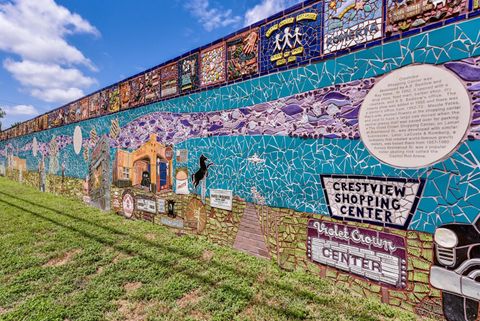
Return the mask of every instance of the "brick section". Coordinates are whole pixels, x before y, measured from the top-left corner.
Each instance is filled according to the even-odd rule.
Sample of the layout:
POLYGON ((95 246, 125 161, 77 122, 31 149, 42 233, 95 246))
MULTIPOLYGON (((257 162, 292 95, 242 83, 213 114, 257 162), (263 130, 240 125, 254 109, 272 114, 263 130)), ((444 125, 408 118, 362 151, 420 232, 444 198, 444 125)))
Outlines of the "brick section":
POLYGON ((254 205, 247 203, 244 212, 243 216, 241 220, 239 228, 233 247, 243 252, 262 258, 269 258, 269 253, 267 247, 265 243, 264 237, 254 205))
POLYGON ((406 241, 408 282, 406 290, 400 290, 384 287, 373 281, 324 265, 311 262, 306 255, 307 226, 309 218, 321 219, 327 222, 342 222, 326 216, 314 215, 287 209, 274 208, 257 205, 256 209, 261 223, 261 228, 264 234, 272 258, 276 260, 280 267, 286 270, 302 269, 317 275, 322 278, 332 279, 339 285, 361 295, 378 301, 382 301, 420 315, 429 317, 436 320, 443 320, 441 305, 441 292, 431 287, 429 283, 429 270, 433 260, 433 243, 431 234, 391 229, 360 223, 341 223, 357 227, 383 231, 403 237, 406 241))
MULTIPOLYGON (((62 178, 61 176, 46 174, 46 192, 53 193, 59 195, 76 198, 82 200, 83 194, 83 189, 84 181, 80 179, 66 176, 62 178)), ((22 183, 28 186, 39 189, 40 183, 40 176, 38 172, 32 171, 25 171, 21 173, 17 170, 8 169, 6 175, 9 179, 17 181, 22 183)))

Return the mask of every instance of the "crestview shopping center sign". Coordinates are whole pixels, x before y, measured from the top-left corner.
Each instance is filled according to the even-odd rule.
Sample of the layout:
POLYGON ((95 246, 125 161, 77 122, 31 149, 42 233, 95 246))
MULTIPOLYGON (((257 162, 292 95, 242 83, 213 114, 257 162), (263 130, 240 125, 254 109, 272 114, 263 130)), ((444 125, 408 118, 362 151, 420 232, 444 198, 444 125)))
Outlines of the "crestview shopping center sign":
POLYGON ((414 179, 359 176, 327 175, 322 175, 321 180, 330 214, 334 218, 350 220, 383 226, 406 229, 417 206, 424 186, 424 181, 420 179, 414 179))
POLYGON ((308 226, 307 249, 307 256, 314 262, 330 266, 397 288, 405 288, 407 277, 407 265, 405 245, 405 240, 399 236, 369 229, 356 228, 345 225, 315 220, 310 220, 308 226))

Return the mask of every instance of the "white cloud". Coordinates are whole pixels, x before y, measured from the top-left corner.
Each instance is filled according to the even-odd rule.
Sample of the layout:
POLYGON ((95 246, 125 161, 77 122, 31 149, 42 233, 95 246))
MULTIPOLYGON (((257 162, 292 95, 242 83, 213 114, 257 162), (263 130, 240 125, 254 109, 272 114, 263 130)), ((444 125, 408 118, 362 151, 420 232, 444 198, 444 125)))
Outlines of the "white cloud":
POLYGON ((78 69, 72 68, 65 68, 55 64, 41 63, 29 61, 25 61, 19 62, 8 59, 4 61, 4 67, 14 75, 18 81, 20 81, 23 85, 34 86, 41 88, 49 88, 53 87, 56 88, 65 85, 69 86, 77 84, 81 87, 89 86, 95 83, 94 79, 83 75, 78 69))
POLYGON ((18 105, 14 106, 9 106, 1 107, 1 109, 5 112, 7 116, 31 116, 38 115, 39 113, 37 109, 34 106, 30 105, 18 105))
POLYGON ((95 83, 94 79, 84 75, 79 66, 83 66, 94 72, 95 66, 81 51, 67 42, 66 37, 75 34, 88 34, 99 36, 98 30, 80 16, 57 4, 52 0, 12 0, 5 3, 0 3, 0 50, 20 58, 9 58, 4 61, 3 65, 27 90, 33 96, 49 102, 57 102, 61 103, 78 98, 84 94, 83 90, 95 83))
POLYGON ((202 24, 205 30, 210 31, 220 27, 224 27, 237 24, 241 22, 242 18, 237 15, 233 15, 232 10, 228 9, 226 10, 219 7, 215 8, 210 5, 209 0, 190 0, 185 3, 185 8, 189 11, 191 15, 198 19, 199 23, 202 24))
POLYGON ((245 26, 247 26, 264 19, 281 11, 304 0, 263 0, 258 4, 250 9, 245 13, 244 22, 245 26))
POLYGON ((32 89, 31 94, 32 96, 44 101, 49 102, 70 102, 75 100, 86 95, 81 89, 74 87, 70 88, 60 88, 38 89, 32 89))

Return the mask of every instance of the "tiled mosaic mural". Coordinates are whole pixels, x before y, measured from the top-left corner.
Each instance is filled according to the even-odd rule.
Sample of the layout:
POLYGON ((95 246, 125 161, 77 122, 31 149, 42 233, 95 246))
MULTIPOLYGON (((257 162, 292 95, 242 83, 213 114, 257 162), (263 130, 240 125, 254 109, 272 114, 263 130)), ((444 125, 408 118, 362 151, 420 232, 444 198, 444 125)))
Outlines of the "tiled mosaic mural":
MULTIPOLYGON (((164 66, 158 67, 39 118, 33 124, 40 132, 30 135, 24 126, 21 137, 0 142, 0 174, 47 191, 78 197, 91 204, 133 219, 141 219, 204 236, 216 243, 231 246, 251 254, 272 259, 285 269, 302 268, 345 285, 357 292, 435 319, 442 316, 450 320, 475 320, 478 307, 477 282, 458 273, 471 260, 480 258, 477 251, 480 202, 480 18, 474 18, 375 45, 363 50, 345 52, 345 47, 361 45, 371 39, 338 42, 333 50, 339 55, 296 68, 247 79, 261 70, 274 70, 278 67, 261 45, 269 29, 275 46, 276 33, 295 46, 295 32, 304 33, 304 26, 322 26, 322 10, 332 17, 325 22, 325 35, 331 35, 379 17, 378 1, 355 1, 308 5, 268 21, 264 26, 246 31, 164 66), (430 166, 414 169, 389 166, 372 155, 360 137, 359 114, 367 95, 392 71, 413 64, 432 64, 455 75, 470 98, 472 114, 469 130, 459 146, 451 154, 430 166), (195 91, 182 97, 177 94, 195 91), (222 87, 223 81, 234 81, 222 87)), ((454 16, 455 3, 437 4, 439 10, 449 7, 446 17, 454 16)), ((412 2, 394 4, 399 8, 410 6, 412 2)), ((343 36, 360 35, 348 30, 343 36)), ((315 50, 322 47, 320 36, 315 50)))

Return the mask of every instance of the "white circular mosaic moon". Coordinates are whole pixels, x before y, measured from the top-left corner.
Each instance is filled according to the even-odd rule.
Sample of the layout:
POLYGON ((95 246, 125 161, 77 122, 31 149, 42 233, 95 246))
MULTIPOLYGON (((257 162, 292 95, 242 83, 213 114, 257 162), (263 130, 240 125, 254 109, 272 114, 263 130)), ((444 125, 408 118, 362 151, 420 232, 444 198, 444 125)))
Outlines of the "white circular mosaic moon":
POLYGON ((32 153, 34 157, 36 157, 38 152, 38 142, 36 138, 34 136, 32 143, 32 153))
POLYGON ((81 128, 78 126, 76 126, 74 131, 73 140, 73 145, 75 154, 80 154, 82 147, 82 140, 83 142, 82 132, 81 128))
POLYGON ((463 140, 470 125, 472 111, 470 97, 463 83, 451 72, 442 68, 431 65, 412 65, 392 72, 379 81, 370 91, 366 97, 360 109, 359 116, 359 127, 361 139, 371 154, 382 162, 400 168, 419 168, 428 166, 446 158, 456 149, 463 140))

